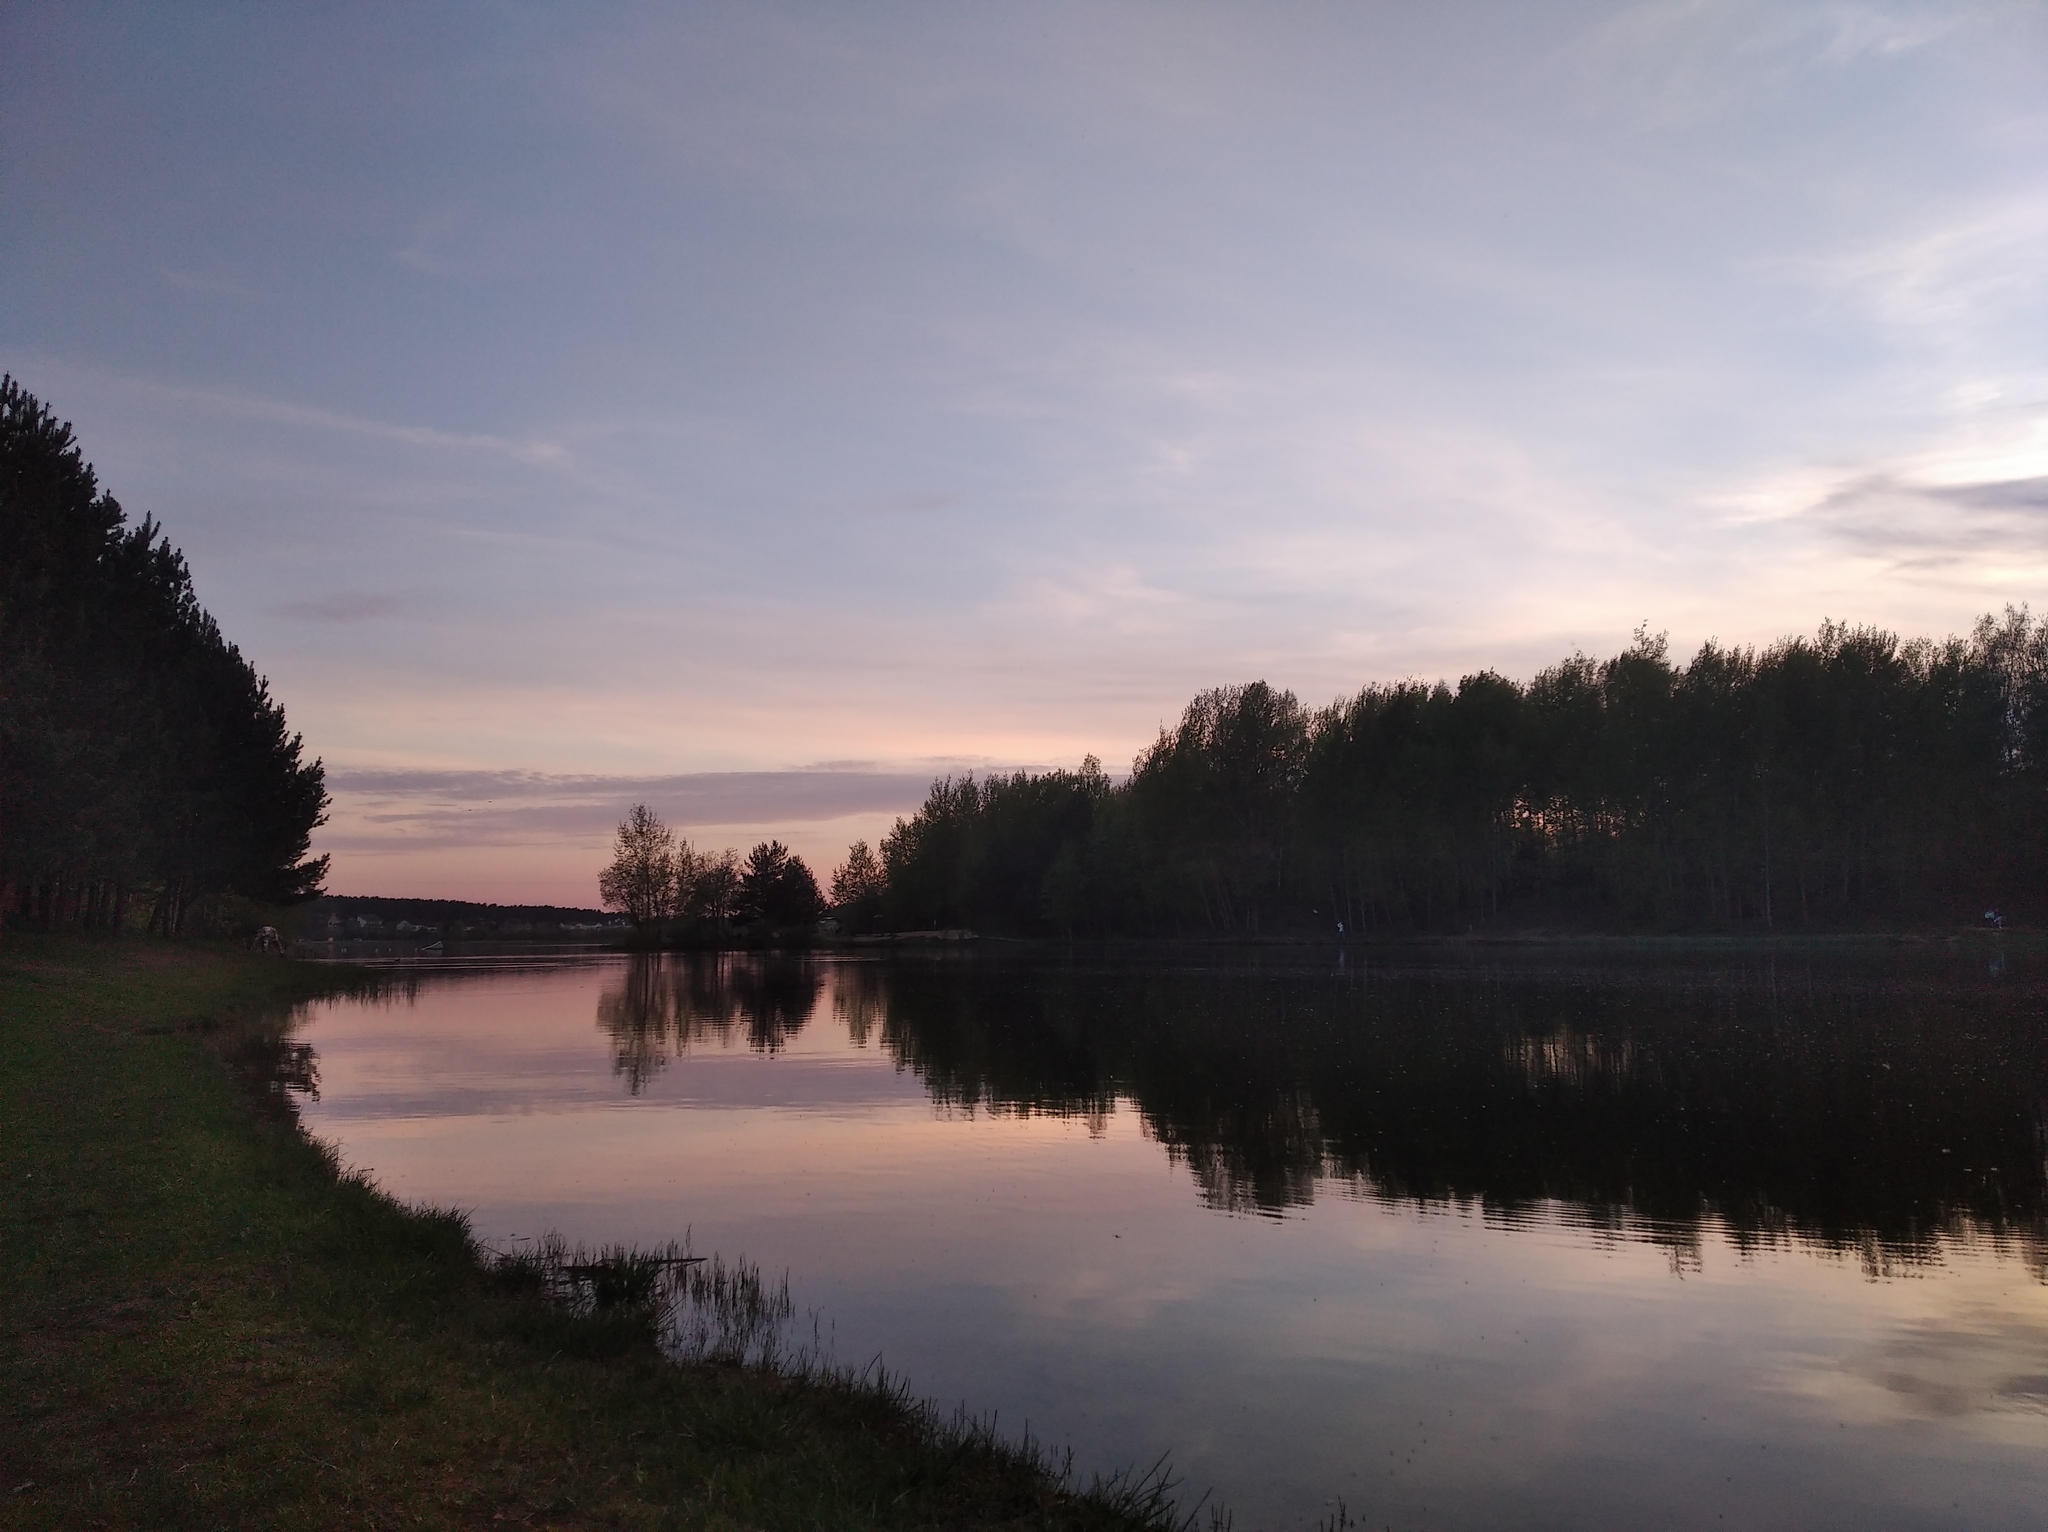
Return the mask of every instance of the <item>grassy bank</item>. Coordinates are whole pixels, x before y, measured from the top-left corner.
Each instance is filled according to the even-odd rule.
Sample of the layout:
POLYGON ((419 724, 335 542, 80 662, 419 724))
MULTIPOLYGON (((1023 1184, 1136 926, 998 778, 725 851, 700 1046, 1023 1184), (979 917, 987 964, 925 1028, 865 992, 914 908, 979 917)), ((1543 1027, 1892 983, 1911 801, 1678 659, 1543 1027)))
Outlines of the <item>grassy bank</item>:
POLYGON ((23 1527, 399 1526, 708 1527, 1141 1527, 1166 1520, 1158 1500, 1071 1491, 1028 1458, 869 1386, 665 1361, 643 1323, 567 1314, 536 1290, 485 1268, 458 1218, 406 1210, 336 1167, 301 1131, 274 1086, 282 1048, 272 1018, 289 1002, 362 979, 285 961, 133 941, 100 944, 9 936, 0 950, 0 1368, 0 1524, 23 1527))

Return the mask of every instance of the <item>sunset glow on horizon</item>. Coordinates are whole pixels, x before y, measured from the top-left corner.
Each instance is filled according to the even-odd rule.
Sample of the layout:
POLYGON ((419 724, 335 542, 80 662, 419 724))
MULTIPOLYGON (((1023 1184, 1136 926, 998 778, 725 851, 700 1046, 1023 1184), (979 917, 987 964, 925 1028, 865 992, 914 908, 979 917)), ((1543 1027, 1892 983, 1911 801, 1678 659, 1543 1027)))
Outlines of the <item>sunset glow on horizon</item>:
POLYGON ((637 800, 712 847, 779 836, 826 874, 852 838, 876 839, 947 772, 1128 764, 1199 688, 1262 678, 1318 706, 1373 681, 1535 671, 1575 651, 1612 654, 1644 623, 1684 658, 1706 639, 1756 645, 1836 619, 1939 637, 2048 589, 2048 16, 2036 6, 1657 3, 1401 6, 348 7, 326 12, 15 5, 0 20, 0 363, 67 421, 130 517, 155 516, 190 558, 200 598, 268 681, 331 776, 331 891, 591 905, 610 827, 637 800))

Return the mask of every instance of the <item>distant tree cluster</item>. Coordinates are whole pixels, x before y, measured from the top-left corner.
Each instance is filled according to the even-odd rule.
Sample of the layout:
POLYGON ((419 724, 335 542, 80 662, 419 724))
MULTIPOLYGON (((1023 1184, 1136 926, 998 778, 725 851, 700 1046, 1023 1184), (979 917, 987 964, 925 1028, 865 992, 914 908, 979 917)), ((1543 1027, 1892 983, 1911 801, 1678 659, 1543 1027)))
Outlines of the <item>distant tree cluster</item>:
POLYGON ((1651 929, 1851 928, 1886 922, 1977 920, 1988 909, 2041 913, 2048 887, 2048 625, 2010 608, 1963 639, 1901 641, 1891 633, 1836 624, 1759 650, 1708 643, 1686 664, 1672 663, 1664 639, 1640 631, 1627 651, 1601 662, 1578 654, 1522 684, 1488 671, 1447 683, 1373 686, 1318 711, 1261 682, 1203 692, 1114 785, 1091 757, 1081 770, 944 780, 881 844, 879 881, 866 854, 837 903, 891 929, 957 926, 1037 934, 1222 934, 1278 930, 1429 931, 1514 921, 1651 929))
POLYGON ((616 927, 616 918, 596 909, 547 905, 504 905, 473 901, 322 894, 296 912, 296 935, 305 941, 357 937, 380 938, 390 935, 432 934, 451 939, 557 938, 616 927))
POLYGON ((735 850, 700 851, 678 838, 646 804, 636 805, 617 829, 612 860, 599 875, 599 892, 605 908, 625 914, 637 929, 650 933, 675 920, 701 920, 721 929, 736 919, 774 931, 807 926, 826 914, 826 905, 813 873, 801 858, 775 839, 756 844, 743 862, 735 850))
POLYGON ((0 380, 0 907, 15 921, 46 926, 122 927, 140 898, 150 929, 174 936, 217 914, 232 897, 267 906, 295 903, 317 893, 327 860, 306 855, 327 803, 321 763, 309 763, 267 686, 196 600, 186 562, 150 518, 131 526, 114 498, 101 490, 71 431, 10 377, 0 380))

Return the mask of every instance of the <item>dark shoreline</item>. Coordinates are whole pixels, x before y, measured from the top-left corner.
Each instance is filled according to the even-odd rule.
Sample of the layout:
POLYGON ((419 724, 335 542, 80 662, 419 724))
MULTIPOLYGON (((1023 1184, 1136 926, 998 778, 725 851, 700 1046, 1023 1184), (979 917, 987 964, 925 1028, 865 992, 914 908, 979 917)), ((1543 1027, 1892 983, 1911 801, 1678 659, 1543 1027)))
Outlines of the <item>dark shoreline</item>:
POLYGON ((1352 955, 1498 953, 1736 955, 1776 953, 1874 955, 1895 951, 2026 954, 2048 952, 2048 930, 1962 928, 1783 933, 1512 931, 1334 937, 1286 933, 1068 939, 959 932, 913 932, 761 942, 456 942, 427 951, 427 944, 371 941, 296 944, 293 956, 323 964, 477 958, 569 959, 618 955, 763 952, 882 956, 901 951, 967 953, 990 950, 1121 953, 1282 950, 1352 955))

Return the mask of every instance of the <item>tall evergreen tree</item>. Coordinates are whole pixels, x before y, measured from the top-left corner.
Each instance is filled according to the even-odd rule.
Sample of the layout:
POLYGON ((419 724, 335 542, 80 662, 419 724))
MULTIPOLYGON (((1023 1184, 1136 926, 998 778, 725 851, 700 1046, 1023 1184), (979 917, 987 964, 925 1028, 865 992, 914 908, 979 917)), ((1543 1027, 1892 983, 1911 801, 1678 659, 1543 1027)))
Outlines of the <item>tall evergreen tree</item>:
POLYGON ((101 489, 71 430, 10 376, 0 381, 0 903, 15 919, 50 925, 119 926, 136 894, 147 898, 151 927, 178 935, 232 894, 267 905, 296 902, 317 893, 328 862, 306 854, 327 803, 322 763, 303 761, 303 744, 260 677, 199 605, 185 560, 151 519, 131 526, 117 501, 101 489))

